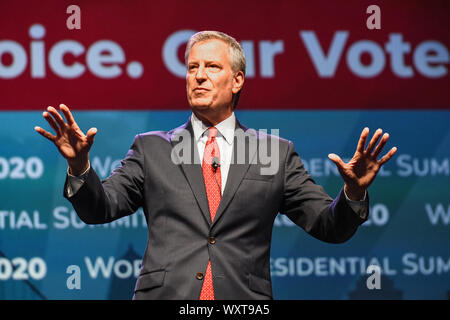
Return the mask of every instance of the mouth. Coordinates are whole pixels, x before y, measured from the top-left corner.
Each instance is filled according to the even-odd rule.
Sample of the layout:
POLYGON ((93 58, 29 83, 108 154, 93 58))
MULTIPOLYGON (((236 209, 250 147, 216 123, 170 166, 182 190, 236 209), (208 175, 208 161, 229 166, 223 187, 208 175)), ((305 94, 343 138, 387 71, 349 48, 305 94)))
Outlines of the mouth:
POLYGON ((195 88, 193 91, 197 93, 202 93, 210 91, 209 89, 198 87, 200 88, 195 88))

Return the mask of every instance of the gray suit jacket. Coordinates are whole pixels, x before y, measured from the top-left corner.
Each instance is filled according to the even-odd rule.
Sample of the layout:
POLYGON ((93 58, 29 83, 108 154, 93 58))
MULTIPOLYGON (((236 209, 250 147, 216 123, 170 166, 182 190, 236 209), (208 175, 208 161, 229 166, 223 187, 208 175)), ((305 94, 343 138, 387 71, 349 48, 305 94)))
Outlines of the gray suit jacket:
MULTIPOLYGON (((213 282, 216 299, 272 299, 272 290, 270 272, 270 252, 273 223, 278 212, 285 215, 311 235, 323 241, 337 243, 347 241, 365 220, 352 210, 346 200, 342 190, 334 201, 321 187, 316 185, 305 169, 291 142, 280 138, 251 131, 237 122, 236 126, 253 135, 260 142, 278 138, 278 171, 272 175, 262 175, 260 169, 263 165, 254 161, 259 149, 251 148, 247 139, 245 145, 246 162, 231 164, 225 189, 215 219, 211 221, 203 177, 196 144, 192 139, 191 147, 192 157, 197 157, 197 164, 175 164, 171 158, 171 151, 181 142, 180 133, 186 130, 193 136, 191 121, 169 132, 157 131, 137 135, 132 146, 122 164, 103 182, 91 167, 83 185, 72 197, 68 198, 82 221, 89 224, 107 223, 133 213, 142 206, 148 225, 148 240, 140 274, 135 287, 134 299, 199 299, 202 283, 202 276, 210 259, 212 264, 213 282)), ((235 136, 234 155, 238 144, 235 136)), ((368 200, 365 204, 368 213, 368 200)))

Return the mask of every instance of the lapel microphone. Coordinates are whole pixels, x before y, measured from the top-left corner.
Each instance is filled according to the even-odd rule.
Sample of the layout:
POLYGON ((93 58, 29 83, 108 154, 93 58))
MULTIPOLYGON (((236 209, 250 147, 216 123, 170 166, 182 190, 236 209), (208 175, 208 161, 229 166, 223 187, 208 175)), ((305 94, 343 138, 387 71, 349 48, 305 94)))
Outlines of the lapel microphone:
POLYGON ((220 163, 218 157, 213 157, 212 160, 212 166, 215 172, 216 172, 219 167, 220 167, 220 163))
POLYGON ((220 167, 220 163, 218 157, 214 157, 212 158, 212 162, 211 164, 213 168, 214 172, 214 177, 220 192, 221 194, 221 188, 219 183, 217 179, 216 173, 218 168, 220 167))

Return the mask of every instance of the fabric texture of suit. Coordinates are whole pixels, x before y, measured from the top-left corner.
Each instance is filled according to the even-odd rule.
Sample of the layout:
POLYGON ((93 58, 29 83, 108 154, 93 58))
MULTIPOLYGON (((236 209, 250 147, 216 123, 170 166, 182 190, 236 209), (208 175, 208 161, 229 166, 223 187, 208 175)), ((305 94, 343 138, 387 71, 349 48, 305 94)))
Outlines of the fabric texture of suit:
MULTIPOLYGON (((273 298, 270 273, 270 254, 272 231, 275 217, 279 213, 287 215, 292 221, 314 237, 326 242, 339 243, 349 239, 367 218, 362 218, 348 205, 342 189, 334 201, 320 186, 316 185, 305 169, 291 142, 280 138, 248 130, 237 121, 236 127, 253 134, 259 140, 278 139, 278 171, 272 175, 262 175, 260 170, 263 164, 250 162, 258 153, 246 144, 246 164, 231 163, 226 185, 215 219, 211 221, 200 162, 176 164, 171 160, 171 152, 180 141, 179 133, 186 129, 193 136, 191 123, 189 122, 169 132, 155 131, 137 135, 126 157, 109 178, 101 181, 92 167, 89 172, 83 185, 70 199, 64 186, 64 196, 69 199, 81 220, 89 224, 107 223, 133 213, 142 206, 148 225, 148 241, 133 299, 198 299, 203 282, 196 277, 199 272, 204 273, 209 260, 212 264, 214 290, 216 299, 269 299, 273 298)), ((196 143, 192 141, 192 157, 198 157, 196 143)), ((234 143, 234 154, 238 146, 234 143)), ((365 204, 368 213, 368 200, 365 204)))

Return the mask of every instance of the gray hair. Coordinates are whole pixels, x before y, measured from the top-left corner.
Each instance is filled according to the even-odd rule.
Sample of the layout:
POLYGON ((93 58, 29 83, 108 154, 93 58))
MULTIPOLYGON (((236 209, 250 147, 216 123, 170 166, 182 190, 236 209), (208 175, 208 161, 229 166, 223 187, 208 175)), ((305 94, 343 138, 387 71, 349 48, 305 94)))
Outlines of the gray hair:
POLYGON ((221 40, 227 44, 230 48, 230 62, 233 72, 241 71, 245 74, 246 65, 246 61, 244 53, 242 47, 236 39, 224 33, 217 31, 202 31, 196 33, 192 35, 187 44, 185 55, 185 61, 187 66, 188 58, 189 54, 193 46, 197 43, 208 40, 215 39, 221 40))
MULTIPOLYGON (((222 32, 216 31, 202 31, 198 32, 191 36, 187 44, 185 52, 185 62, 187 66, 189 54, 193 46, 198 43, 204 41, 215 39, 220 40, 224 42, 229 46, 230 50, 230 64, 233 72, 242 71, 245 76, 246 65, 246 61, 243 49, 239 43, 236 39, 222 32)), ((234 104, 234 108, 237 105, 242 88, 236 95, 234 104)))

